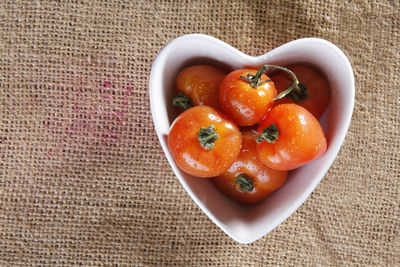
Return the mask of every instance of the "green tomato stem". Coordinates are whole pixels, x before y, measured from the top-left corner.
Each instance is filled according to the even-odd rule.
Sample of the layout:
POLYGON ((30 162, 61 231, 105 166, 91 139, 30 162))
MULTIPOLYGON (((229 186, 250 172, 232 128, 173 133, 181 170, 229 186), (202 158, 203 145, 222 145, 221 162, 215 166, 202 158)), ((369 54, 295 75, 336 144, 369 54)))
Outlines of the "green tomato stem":
POLYGON ((257 88, 263 84, 267 82, 269 82, 272 80, 266 80, 260 81, 261 77, 262 74, 265 73, 267 67, 263 66, 257 71, 256 75, 254 75, 250 73, 247 74, 247 76, 239 76, 243 79, 249 83, 250 85, 251 86, 256 89, 257 88))
POLYGON ((268 127, 264 128, 262 132, 256 137, 256 141, 257 143, 261 143, 262 141, 266 141, 270 143, 274 143, 275 141, 279 136, 279 132, 277 126, 274 124, 272 124, 268 127))
POLYGON ((207 128, 205 128, 201 127, 198 133, 198 139, 200 143, 201 146, 207 149, 211 149, 214 148, 214 143, 217 139, 218 141, 219 136, 214 125, 211 125, 207 128))
POLYGON ((309 96, 306 90, 306 85, 302 83, 299 83, 291 92, 286 95, 286 97, 292 98, 295 102, 296 103, 297 103, 309 97, 309 96))
POLYGON ((272 80, 268 80, 260 81, 262 74, 266 73, 267 69, 271 68, 280 70, 285 72, 289 74, 292 78, 292 84, 285 90, 276 96, 273 100, 277 100, 282 98, 286 96, 293 98, 295 102, 298 102, 305 98, 309 97, 305 89, 305 85, 300 83, 297 78, 295 74, 290 70, 284 67, 279 66, 275 65, 264 65, 257 71, 258 72, 254 75, 250 73, 246 76, 241 76, 241 78, 247 81, 254 89, 261 85, 272 80))
POLYGON ((186 110, 194 106, 192 100, 182 92, 181 92, 175 97, 174 97, 172 102, 173 106, 179 107, 180 108, 184 110, 186 110))
POLYGON ((236 185, 238 185, 241 191, 248 192, 249 192, 253 191, 254 187, 253 182, 251 178, 243 174, 240 174, 235 180, 236 185))

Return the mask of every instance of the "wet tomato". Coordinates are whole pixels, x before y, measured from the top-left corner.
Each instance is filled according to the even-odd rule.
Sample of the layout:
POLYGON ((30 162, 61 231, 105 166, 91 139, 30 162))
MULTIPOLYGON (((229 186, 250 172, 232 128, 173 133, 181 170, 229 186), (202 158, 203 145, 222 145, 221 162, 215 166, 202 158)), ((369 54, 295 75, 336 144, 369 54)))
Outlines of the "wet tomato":
POLYGON ((262 163, 258 158, 257 154, 256 141, 257 133, 249 130, 244 130, 242 133, 242 147, 239 155, 237 159, 226 172, 216 177, 212 178, 213 182, 218 189, 230 198, 238 202, 248 204, 252 204, 260 202, 285 183, 287 175, 287 171, 280 171, 271 169, 262 163))
MULTIPOLYGON (((294 64, 287 67, 290 70, 295 74, 300 84, 300 90, 293 90, 290 94, 285 97, 275 101, 273 105, 277 105, 285 103, 295 103, 305 108, 313 114, 318 120, 322 115, 328 106, 330 99, 330 91, 328 83, 323 76, 311 67, 301 64, 294 64)), ((287 89, 292 84, 293 80, 291 76, 286 71, 279 71, 269 76, 274 83, 278 94, 287 89)))
POLYGON ((274 84, 267 75, 262 72, 252 69, 240 69, 232 72, 225 77, 220 85, 219 94, 219 103, 222 111, 235 122, 238 126, 250 126, 260 122, 272 104, 272 100, 277 94, 274 84))
POLYGON ((296 104, 282 104, 272 108, 268 113, 258 128, 257 147, 257 152, 259 157, 262 162, 271 168, 278 170, 291 170, 301 166, 321 156, 326 151, 327 145, 324 133, 317 119, 308 111, 304 108, 296 104))
POLYGON ((201 177, 211 177, 219 175, 228 169, 231 164, 235 161, 240 151, 241 145, 241 134, 237 126, 229 120, 219 111, 211 107, 203 105, 204 106, 196 106, 185 111, 178 116, 172 123, 168 138, 168 143, 170 150, 177 165, 184 171, 194 176, 201 177))
POLYGON ((194 65, 185 68, 179 72, 176 78, 175 84, 177 96, 174 100, 173 104, 185 110, 194 105, 206 105, 219 108, 218 94, 219 92, 219 85, 228 72, 223 69, 216 67, 217 66, 202 64, 204 65, 194 65))

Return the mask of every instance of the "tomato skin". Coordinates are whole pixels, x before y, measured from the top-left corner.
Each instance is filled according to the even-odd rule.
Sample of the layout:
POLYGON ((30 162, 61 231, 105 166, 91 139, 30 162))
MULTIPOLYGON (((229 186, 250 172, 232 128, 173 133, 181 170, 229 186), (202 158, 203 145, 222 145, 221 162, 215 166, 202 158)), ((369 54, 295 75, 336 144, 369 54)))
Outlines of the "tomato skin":
MULTIPOLYGON (((219 95, 219 101, 222 111, 235 122, 238 126, 251 126, 261 121, 264 116, 272 104, 273 100, 272 100, 277 94, 274 83, 270 81, 264 83, 256 88, 254 88, 245 80, 240 77, 242 76, 246 76, 250 73, 254 75, 257 73, 257 70, 251 69, 243 69, 239 70, 236 70, 228 74, 220 84, 219 95)), ((266 75, 262 73, 260 81, 265 81, 271 79, 266 75)))
POLYGON ((309 112, 304 108, 295 104, 282 104, 272 108, 259 126, 257 132, 260 133, 267 127, 274 123, 277 127, 280 134, 273 144, 266 141, 262 141, 257 144, 257 152, 259 157, 262 162, 271 168, 278 170, 291 170, 301 166, 321 156, 326 151, 327 145, 324 133, 317 119, 309 112))
POLYGON ((255 138, 257 137, 257 133, 249 130, 244 130, 242 133, 242 147, 239 155, 237 159, 226 172, 216 177, 212 178, 212 181, 219 190, 233 200, 245 204, 254 204, 263 200, 274 191, 280 187, 285 183, 287 176, 287 171, 279 171, 271 169, 262 163, 258 158, 255 138), (254 188, 250 192, 241 190, 239 186, 235 181, 242 173, 252 180, 254 184, 254 188))
MULTIPOLYGON (((328 84, 321 74, 320 74, 312 68, 308 66, 301 64, 294 64, 286 67, 294 73, 298 79, 300 83, 305 84, 307 92, 309 97, 295 104, 302 106, 312 113, 319 120, 326 109, 330 101, 330 89, 328 84)), ((286 73, 282 71, 278 71, 270 76, 274 83, 278 94, 288 88, 292 83, 291 77, 286 73)), ((286 97, 275 101, 274 106, 285 103, 295 103, 293 99, 286 97)))
POLYGON ((242 138, 238 127, 224 116, 221 112, 211 107, 203 105, 204 106, 196 106, 189 109, 180 114, 173 122, 168 137, 168 144, 172 155, 176 163, 183 171, 194 176, 201 177, 211 177, 219 175, 228 169, 231 164, 235 161, 240 151, 242 138), (200 129, 209 127, 210 125, 214 125, 219 137, 214 143, 213 149, 207 149, 199 144, 198 133, 200 129))
POLYGON ((222 69, 212 65, 201 64, 203 65, 196 65, 190 66, 185 68, 179 72, 176 78, 175 85, 177 94, 181 92, 183 93, 191 99, 194 105, 206 105, 214 107, 218 109, 219 107, 218 95, 219 91, 219 86, 221 82, 228 72, 222 69))

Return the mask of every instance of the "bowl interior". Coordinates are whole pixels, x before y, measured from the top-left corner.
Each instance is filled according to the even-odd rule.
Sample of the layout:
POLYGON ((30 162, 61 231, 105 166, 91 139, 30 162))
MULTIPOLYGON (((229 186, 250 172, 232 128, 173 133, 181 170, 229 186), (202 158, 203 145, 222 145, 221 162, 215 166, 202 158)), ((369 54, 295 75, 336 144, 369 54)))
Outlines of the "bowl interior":
POLYGON ((210 36, 194 34, 181 37, 168 44, 159 54, 153 64, 150 79, 150 99, 153 118, 160 143, 173 170, 187 192, 201 209, 227 234, 240 243, 251 243, 266 234, 282 222, 300 206, 318 184, 334 160, 344 140, 350 121, 354 103, 354 79, 351 66, 347 58, 341 50, 334 45, 324 40, 315 38, 308 38, 296 40, 279 47, 259 57, 251 57, 223 42, 210 36), (171 103, 174 93, 174 83, 177 73, 185 66, 202 63, 211 63, 231 70, 246 67, 258 67, 264 64, 286 65, 300 62, 312 65, 318 69, 327 79, 331 89, 331 103, 320 121, 325 132, 328 144, 328 149, 322 157, 302 167, 289 172, 287 183, 262 202, 256 205, 250 206, 238 204, 232 201, 219 192, 208 179, 202 179, 191 176, 181 171, 176 165, 169 151, 167 143, 167 138, 170 127, 177 114, 171 103))

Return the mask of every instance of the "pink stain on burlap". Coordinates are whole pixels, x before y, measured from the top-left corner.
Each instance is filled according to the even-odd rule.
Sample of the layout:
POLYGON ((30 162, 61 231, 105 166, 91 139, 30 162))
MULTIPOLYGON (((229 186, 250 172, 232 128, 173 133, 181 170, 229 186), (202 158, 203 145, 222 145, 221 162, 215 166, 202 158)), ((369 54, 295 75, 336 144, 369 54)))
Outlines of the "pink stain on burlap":
POLYGON ((100 151, 107 151, 107 147, 120 145, 121 141, 126 135, 126 126, 128 122, 127 113, 133 102, 135 96, 131 87, 122 88, 115 84, 109 81, 104 81, 98 90, 85 90, 85 88, 69 88, 68 93, 69 96, 67 100, 68 104, 60 112, 56 112, 48 117, 44 124, 47 130, 46 134, 46 138, 50 140, 48 148, 45 152, 45 158, 49 160, 56 160, 61 158, 65 151, 74 150, 85 150, 88 154, 93 150, 100 151))

